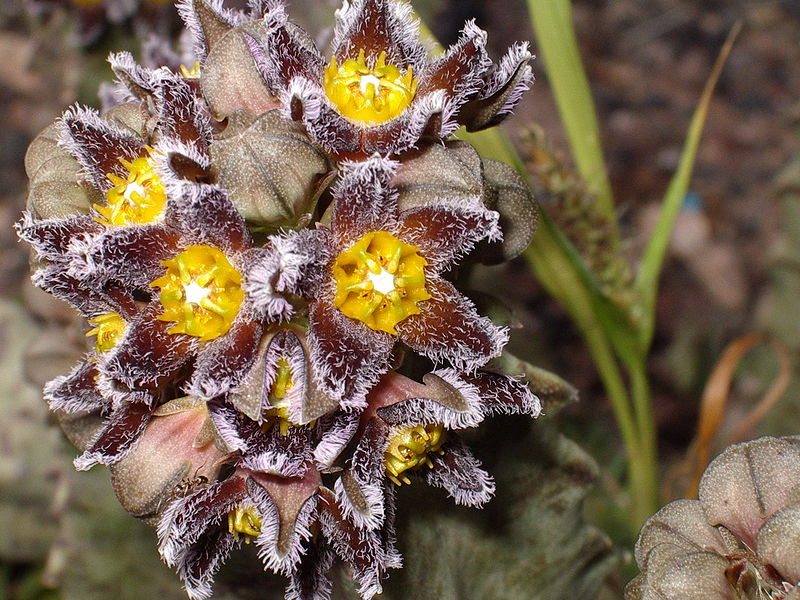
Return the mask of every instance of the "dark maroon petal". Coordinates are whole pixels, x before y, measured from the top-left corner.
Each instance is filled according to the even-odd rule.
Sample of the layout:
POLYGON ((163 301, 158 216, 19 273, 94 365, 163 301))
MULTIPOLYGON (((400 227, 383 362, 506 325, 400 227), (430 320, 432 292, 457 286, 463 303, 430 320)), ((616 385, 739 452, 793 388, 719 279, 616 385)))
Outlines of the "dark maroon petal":
POLYGON ((461 374, 460 378, 467 383, 478 388, 481 398, 484 415, 501 414, 524 414, 534 417, 540 416, 541 408, 541 402, 529 389, 527 385, 520 379, 503 374, 486 371, 478 371, 472 374, 461 374))
POLYGON ((346 469, 335 483, 336 496, 345 516, 358 527, 373 530, 378 528, 383 524, 385 512, 385 501, 384 497, 385 477, 384 457, 389 439, 389 427, 380 419, 374 418, 369 421, 362 434, 346 469))
POLYGON ((67 272, 68 264, 61 262, 56 262, 36 271, 32 277, 33 284, 57 298, 65 301, 74 307, 85 317, 93 317, 110 311, 108 299, 102 294, 102 290, 93 288, 67 272))
POLYGON ((186 144, 191 144, 199 152, 207 153, 207 147, 211 134, 211 126, 208 114, 194 89, 186 79, 165 70, 159 70, 156 75, 155 90, 156 103, 159 114, 159 136, 178 140, 186 144))
POLYGON ((317 491, 321 482, 319 473, 310 468, 303 477, 290 478, 254 473, 248 483, 248 490, 250 498, 257 508, 262 518, 261 532, 257 537, 255 542, 259 549, 259 556, 266 568, 287 575, 293 571, 300 559, 304 544, 312 537, 311 528, 316 521, 318 510, 317 491))
POLYGON ((401 215, 400 237, 406 242, 420 248, 422 256, 429 262, 429 269, 437 273, 447 269, 473 249, 476 243, 484 239, 496 241, 502 238, 498 223, 498 213, 484 209, 460 208, 441 206, 423 206, 409 210, 401 215))
POLYGON ((285 596, 286 600, 330 600, 332 589, 332 581, 327 574, 333 565, 335 554, 333 550, 322 536, 318 536, 316 540, 312 540, 302 556, 296 568, 289 576, 289 583, 285 596))
POLYGON ((109 229, 103 234, 93 238, 86 243, 74 243, 70 249, 71 272, 95 283, 102 284, 111 281, 120 281, 130 288, 147 288, 152 281, 165 272, 161 262, 173 257, 177 252, 180 239, 176 232, 162 225, 144 225, 133 227, 116 227, 109 229))
POLYGON ((58 377, 47 384, 44 389, 44 396, 48 403, 51 410, 62 411, 66 414, 71 414, 79 412, 90 412, 99 411, 109 405, 99 392, 96 384, 97 370, 95 361, 87 360, 78 364, 69 375, 58 377))
POLYGON ((218 435, 231 452, 236 451, 245 452, 256 439, 261 436, 260 425, 255 421, 247 417, 233 406, 221 399, 216 399, 207 403, 209 415, 218 435))
POLYGON ((233 205, 223 190, 214 186, 198 184, 188 184, 182 187, 182 196, 169 203, 166 222, 181 232, 187 245, 195 244, 216 246, 226 253, 234 253, 248 248, 253 244, 244 220, 233 205))
POLYGON ((470 95, 479 90, 482 83, 481 76, 492 65, 485 51, 486 33, 475 25, 474 21, 468 21, 464 28, 461 37, 454 45, 450 47, 445 55, 431 64, 420 76, 420 82, 416 97, 421 98, 437 90, 442 90, 458 104, 464 101, 470 95))
POLYGON ((321 488, 319 493, 321 501, 320 524, 324 535, 341 560, 350 566, 354 580, 362 597, 368 599, 382 592, 381 582, 388 567, 395 566, 395 561, 389 560, 383 545, 384 541, 380 531, 372 531, 360 528, 345 516, 333 493, 326 488, 321 488))
POLYGON ((70 242, 78 236, 91 236, 103 232, 105 228, 92 217, 88 215, 79 215, 62 219, 35 220, 28 211, 23 213, 23 218, 14 225, 20 238, 29 243, 41 258, 48 260, 56 260, 63 258, 69 247, 70 242))
POLYGON ((67 148, 83 167, 85 175, 93 186, 102 191, 110 189, 113 185, 106 175, 112 173, 122 177, 127 177, 127 169, 120 163, 120 159, 132 160, 146 154, 143 142, 104 120, 94 110, 75 106, 68 110, 63 116, 61 122, 63 134, 62 139, 67 148))
POLYGON ((219 40, 225 34, 244 20, 244 14, 235 11, 224 9, 220 0, 179 0, 176 4, 179 13, 192 35, 195 56, 202 63, 210 50, 219 40))
POLYGON ((240 383, 247 375, 254 363, 263 331, 263 327, 259 323, 240 317, 229 332, 207 343, 198 354, 193 376, 186 390, 189 395, 209 399, 225 394, 240 383))
POLYGON ((323 470, 330 468, 356 433, 360 420, 360 413, 351 411, 340 411, 324 416, 318 421, 319 441, 314 451, 314 459, 318 466, 323 470))
POLYGON ((207 600, 213 596, 212 586, 215 575, 237 543, 236 538, 228 531, 227 524, 224 518, 220 517, 215 524, 209 527, 196 542, 192 544, 177 562, 177 571, 191 600, 207 600))
POLYGON ((269 11, 264 20, 266 27, 265 35, 257 38, 247 34, 244 36, 253 56, 255 62, 267 86, 273 94, 280 95, 295 77, 301 77, 310 81, 322 81, 324 61, 309 35, 288 20, 284 6, 277 5, 269 11))
POLYGON ((183 334, 171 334, 167 331, 175 325, 155 318, 162 310, 159 302, 149 304, 131 324, 126 335, 117 347, 109 353, 101 366, 101 372, 117 384, 132 389, 151 387, 156 388, 169 379, 193 357, 197 343, 194 338, 183 334))
POLYGON ((460 429, 477 426, 484 418, 481 395, 476 387, 464 381, 461 374, 450 368, 435 371, 424 375, 422 384, 396 373, 388 373, 369 395, 370 406, 381 406, 376 413, 387 423, 399 426, 409 426, 433 424, 442 424, 448 429, 460 429))
POLYGON ((247 496, 246 478, 238 473, 223 481, 214 483, 175 501, 166 508, 157 527, 159 542, 159 552, 166 563, 171 566, 179 563, 192 547, 209 529, 219 525, 224 516, 244 500, 247 496))
POLYGON ((349 163, 343 167, 343 175, 333 190, 334 200, 332 220, 332 229, 342 245, 349 245, 354 243, 367 232, 392 228, 397 218, 396 191, 388 185, 398 163, 375 156, 361 163, 349 163))
POLYGON ((279 424, 276 423, 266 432, 252 438, 248 442, 248 446, 239 463, 243 467, 259 472, 286 477, 300 477, 304 476, 309 467, 312 456, 312 441, 311 430, 309 426, 289 427, 285 434, 281 433, 279 424))
POLYGON ((476 131, 497 125, 511 113, 533 82, 533 73, 529 63, 532 58, 526 42, 511 47, 498 66, 493 66, 484 76, 481 88, 462 108, 458 117, 459 122, 465 125, 468 131, 476 131))
POLYGON ((480 467, 480 463, 461 440, 455 434, 449 433, 448 440, 442 448, 443 454, 430 454, 433 467, 429 469, 422 467, 416 472, 430 485, 445 489, 452 498, 459 504, 468 506, 479 507, 489 501, 494 494, 495 486, 493 478, 480 467))
POLYGON ((310 310, 308 334, 313 371, 322 390, 345 408, 360 408, 365 406, 367 393, 377 382, 381 375, 389 369, 389 360, 394 340, 387 334, 370 329, 366 325, 346 317, 325 298, 313 304, 310 310))
POLYGON ((100 431, 98 437, 83 455, 74 460, 75 468, 79 470, 87 470, 96 464, 110 465, 119 461, 130 451, 138 440, 150 419, 154 408, 147 402, 128 402, 113 411, 104 427, 100 431))
POLYGON ((338 11, 338 21, 332 48, 340 65, 347 58, 356 59, 362 48, 367 57, 375 60, 383 50, 387 55, 386 62, 394 65, 402 70, 411 65, 415 69, 424 61, 427 53, 419 41, 418 24, 409 5, 391 0, 356 0, 338 11))
MULTIPOLYGON (((352 156, 357 159, 365 157, 362 148, 362 136, 364 129, 343 117, 333 108, 324 102, 319 105, 319 109, 314 111, 307 110, 303 112, 304 123, 310 135, 327 151, 337 156, 352 156)), ((306 98, 304 104, 312 103, 312 98, 306 98)))
MULTIPOLYGON (((142 100, 146 99, 154 90, 152 79, 152 71, 137 64, 130 52, 124 52, 110 53, 108 60, 120 84, 136 98, 142 100)), ((164 64, 162 61, 158 64, 164 64)))
POLYGON ((506 328, 496 326, 488 318, 479 316, 474 305, 448 282, 432 275, 426 282, 426 288, 432 298, 419 303, 420 313, 408 317, 396 325, 400 339, 413 349, 427 356, 437 363, 448 361, 457 369, 474 370, 481 366, 500 353, 508 340, 508 332, 506 328))

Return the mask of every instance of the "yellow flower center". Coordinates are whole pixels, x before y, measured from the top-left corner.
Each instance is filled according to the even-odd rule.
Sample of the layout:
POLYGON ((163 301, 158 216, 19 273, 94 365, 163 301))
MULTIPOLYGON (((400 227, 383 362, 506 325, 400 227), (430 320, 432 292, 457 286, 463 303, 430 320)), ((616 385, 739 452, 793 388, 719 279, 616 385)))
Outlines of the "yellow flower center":
POLYGON ((237 540, 240 534, 245 535, 244 539, 245 543, 250 543, 250 538, 258 536, 261 532, 261 518, 256 509, 252 507, 245 507, 239 506, 228 513, 228 524, 229 532, 233 534, 237 540))
POLYGON ((348 59, 341 66, 337 65, 336 56, 332 57, 324 75, 324 89, 329 99, 345 117, 368 124, 378 124, 395 118, 408 106, 414 97, 417 89, 417 82, 414 77, 410 66, 404 75, 393 65, 385 63, 386 53, 381 51, 372 69, 367 65, 364 50, 360 49, 357 60, 348 59))
POLYGON ((86 333, 86 337, 97 336, 95 347, 97 354, 102 353, 112 349, 118 344, 124 333, 127 324, 123 318, 116 312, 112 312, 103 314, 88 320, 90 324, 94 325, 93 329, 86 333))
POLYGON ((112 173, 107 174, 108 179, 115 185, 106 192, 107 206, 93 205, 98 214, 97 221, 104 225, 123 226, 156 222, 162 219, 165 211, 167 198, 160 179, 153 170, 153 155, 156 151, 148 147, 149 156, 139 157, 132 161, 120 158, 120 163, 128 170, 128 176, 124 178, 112 173))
POLYGON ((346 316, 361 321, 371 328, 396 335, 395 325, 410 315, 419 313, 418 302, 431 298, 426 289, 424 268, 428 263, 418 252, 418 248, 403 242, 385 231, 369 232, 336 259, 332 270, 337 286, 334 303, 346 316))
POLYGON ((287 393, 294 385, 291 368, 287 360, 280 358, 277 362, 277 372, 276 379, 270 391, 269 398, 272 407, 265 412, 266 420, 263 430, 267 430, 276 424, 279 426, 281 435, 286 435, 290 427, 298 426, 290 420, 288 410, 288 401, 286 398, 287 393))
POLYGON ((442 425, 417 425, 403 430, 391 439, 385 454, 384 461, 389 478, 399 486, 403 483, 410 484, 410 480, 406 476, 400 477, 403 472, 425 463, 431 469, 433 465, 427 454, 434 452, 442 454, 441 448, 446 440, 446 434, 442 425))
POLYGON ((181 64, 180 69, 181 73, 184 78, 195 79, 200 78, 201 72, 201 67, 199 61, 195 60, 193 65, 191 69, 187 68, 185 65, 181 64))
POLYGON ((177 323, 167 333, 182 333, 197 337, 202 341, 214 339, 228 332, 237 314, 244 297, 241 275, 230 263, 224 254, 214 247, 202 245, 188 248, 173 258, 162 262, 166 269, 166 274, 152 282, 150 287, 161 287, 160 300, 165 312, 158 319, 177 323))

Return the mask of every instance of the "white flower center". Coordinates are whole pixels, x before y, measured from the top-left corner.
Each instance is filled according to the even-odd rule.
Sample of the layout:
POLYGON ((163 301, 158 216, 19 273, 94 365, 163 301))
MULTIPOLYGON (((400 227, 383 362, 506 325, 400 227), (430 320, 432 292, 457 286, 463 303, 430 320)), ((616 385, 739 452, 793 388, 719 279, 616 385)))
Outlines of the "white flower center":
POLYGON ((208 287, 201 286, 195 281, 193 281, 188 284, 184 284, 185 302, 200 305, 201 301, 209 295, 210 291, 208 287))
POLYGON ((395 289, 394 275, 382 267, 381 270, 378 274, 375 274, 370 271, 367 272, 367 276, 373 285, 373 289, 381 294, 386 295, 395 289))

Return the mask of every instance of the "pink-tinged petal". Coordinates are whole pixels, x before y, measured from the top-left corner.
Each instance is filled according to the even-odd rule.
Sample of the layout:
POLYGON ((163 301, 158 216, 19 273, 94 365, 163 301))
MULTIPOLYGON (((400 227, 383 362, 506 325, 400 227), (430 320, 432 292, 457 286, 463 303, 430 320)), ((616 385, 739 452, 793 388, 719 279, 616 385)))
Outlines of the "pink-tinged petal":
POLYGON ((430 485, 444 489, 458 504, 467 506, 480 507, 491 499, 495 491, 495 484, 493 478, 480 467, 480 462, 472 454, 463 442, 453 434, 448 434, 448 440, 442 448, 443 454, 430 454, 433 465, 430 469, 422 468, 415 472, 430 485))
POLYGON ((264 18, 265 32, 263 36, 254 37, 245 33, 245 38, 254 60, 269 90, 275 95, 279 95, 296 76, 311 81, 322 81, 324 62, 311 37, 303 30, 289 21, 284 6, 274 6, 264 18))
POLYGON ((311 430, 308 426, 290 427, 285 434, 281 433, 279 425, 275 424, 267 431, 250 439, 246 450, 239 462, 240 466, 262 473, 284 477, 303 477, 308 470, 312 456, 312 441, 311 430))
POLYGON ((284 7, 285 5, 283 0, 247 0, 247 4, 249 16, 252 19, 259 19, 264 17, 269 12, 284 7))
POLYGON ((164 69, 160 69, 154 76, 156 106, 159 114, 158 131, 159 137, 176 139, 186 144, 193 144, 200 152, 207 152, 207 148, 211 135, 211 127, 210 118, 196 91, 187 80, 164 69))
POLYGON ((129 174, 119 159, 133 160, 145 154, 145 149, 142 141, 103 119, 92 109, 75 106, 65 112, 60 122, 62 131, 61 142, 79 162, 83 168, 84 175, 93 186, 102 191, 110 189, 113 185, 106 175, 112 173, 124 178, 129 174))
POLYGON ((54 411, 62 411, 66 414, 71 414, 79 412, 95 412, 103 410, 108 404, 99 392, 96 385, 97 370, 95 361, 86 360, 78 364, 69 375, 57 377, 44 386, 44 397, 48 402, 50 409, 54 411))
POLYGON ((67 273, 68 263, 58 262, 37 270, 31 278, 33 284, 57 298, 65 301, 74 307, 84 316, 90 318, 109 311, 109 302, 100 289, 94 289, 79 279, 67 273))
POLYGON ((460 429, 477 426, 483 419, 481 395, 477 387, 466 382, 458 372, 452 369, 439 369, 423 376, 423 383, 419 383, 399 374, 391 372, 384 376, 379 384, 373 389, 368 398, 370 408, 375 408, 380 418, 392 425, 405 426, 440 424, 449 429, 460 429))
POLYGON ((143 225, 134 227, 117 227, 109 229, 103 234, 89 238, 79 238, 73 241, 69 248, 70 272, 74 275, 101 285, 111 281, 120 281, 130 288, 147 288, 151 282, 164 272, 161 262, 174 256, 177 252, 180 239, 178 233, 162 225, 143 225))
POLYGON ((365 428, 349 462, 349 468, 344 471, 335 483, 336 498, 346 518, 352 521, 357 527, 372 530, 379 528, 384 523, 385 509, 385 500, 384 496, 385 478, 384 456, 389 443, 390 428, 381 419, 371 419, 365 428))
POLYGON ((347 59, 356 59, 362 48, 368 58, 376 59, 381 52, 385 51, 387 55, 386 61, 401 69, 411 66, 415 69, 424 62, 427 54, 419 39, 419 26, 410 5, 392 0, 356 0, 351 3, 346 3, 337 13, 338 21, 334 32, 333 50, 340 64, 347 59))
POLYGON ((246 477, 237 472, 226 480, 212 484, 175 501, 166 508, 157 527, 157 533, 159 540, 159 552, 164 561, 170 566, 177 565, 210 528, 220 525, 225 515, 243 501, 247 496, 246 477))
POLYGON ((226 521, 222 519, 217 523, 211 526, 180 558, 177 563, 177 570, 190 600, 209 600, 213 594, 212 588, 214 577, 230 553, 238 543, 234 536, 229 533, 226 521))
POLYGON ((187 394, 204 399, 210 399, 225 394, 235 387, 245 378, 255 362, 263 330, 262 324, 243 318, 239 318, 229 332, 207 343, 199 353, 194 368, 194 373, 186 389, 187 394))
POLYGON ((105 426, 101 429, 97 438, 85 453, 74 460, 75 468, 80 471, 87 470, 96 464, 109 465, 119 461, 132 449, 144 430, 154 410, 148 402, 133 401, 125 404, 112 412, 105 426))
POLYGON ((219 248, 226 253, 233 253, 252 247, 252 239, 244 221, 223 190, 214 186, 189 184, 182 187, 183 195, 169 204, 166 218, 166 222, 181 232, 187 245, 211 245, 219 248))
POLYGON ((321 502, 320 523, 323 533, 336 553, 352 569, 352 576, 358 587, 358 591, 364 600, 369 600, 382 592, 381 580, 384 578, 387 568, 392 567, 396 561, 387 559, 387 554, 383 547, 383 537, 380 531, 372 531, 359 528, 344 515, 332 491, 321 487, 319 494, 321 502))
MULTIPOLYGON (((328 281, 329 275, 328 265, 331 260, 332 235, 326 227, 312 230, 291 231, 281 236, 269 236, 270 244, 278 258, 279 269, 273 277, 275 290, 280 293, 292 294, 307 298, 318 298, 321 283, 328 281)), ((266 272, 260 279, 266 278, 266 272)))
POLYGON ((472 303, 448 282, 437 277, 430 277, 426 282, 426 288, 432 298, 419 303, 420 313, 408 317, 396 325, 400 339, 413 349, 429 357, 437 364, 448 360, 454 368, 472 371, 483 365, 492 358, 499 355, 508 340, 508 328, 495 326, 488 318, 480 316, 472 303))
POLYGON ((303 553, 297 566, 289 577, 289 583, 285 595, 285 600, 330 600, 332 591, 332 581, 327 574, 333 565, 335 554, 323 537, 319 536, 316 540, 311 541, 307 550, 303 553))
POLYGON ((152 71, 137 64, 130 52, 118 52, 116 53, 111 53, 108 58, 111 68, 121 85, 136 99, 143 100, 147 98, 154 90, 152 80, 152 71))
POLYGON ((399 164, 394 161, 375 156, 358 163, 345 163, 342 167, 343 174, 333 190, 334 202, 331 222, 332 228, 341 244, 351 244, 367 232, 390 228, 395 224, 397 216, 397 193, 389 184, 391 177, 399 164))
POLYGON ((480 394, 482 407, 484 415, 503 414, 525 414, 535 418, 541 414, 541 403, 538 397, 533 394, 523 380, 503 374, 487 371, 478 371, 471 374, 457 374, 458 378, 467 384, 476 387, 480 394))
POLYGON ((262 517, 262 530, 255 542, 259 549, 258 554, 266 568, 281 574, 288 574, 294 571, 302 555, 304 543, 312 538, 311 527, 316 520, 318 509, 317 491, 321 481, 319 474, 314 469, 309 469, 303 478, 286 478, 254 473, 248 483, 249 495, 262 517))
POLYGON ((366 405, 366 395, 389 368, 389 360, 394 343, 390 335, 370 329, 365 325, 347 317, 332 305, 329 300, 324 299, 312 304, 309 317, 309 342, 313 370, 322 391, 338 402, 344 408, 360 409, 366 405))
POLYGON ((485 74, 482 88, 463 107, 459 114, 458 121, 465 125, 468 131, 476 131, 494 126, 503 121, 515 108, 534 80, 533 72, 529 63, 533 57, 529 52, 527 43, 518 43, 511 47, 498 66, 492 68, 485 74))
POLYGON ((171 334, 167 331, 175 324, 156 319, 161 310, 160 302, 149 304, 130 325, 125 336, 118 346, 105 357, 100 367, 101 372, 117 386, 121 385, 129 389, 156 388, 168 380, 181 368, 188 363, 196 352, 197 344, 195 339, 183 334, 171 334))
POLYGON ((243 14, 236 11, 225 9, 223 0, 179 0, 176 4, 179 13, 192 35, 195 56, 202 63, 211 49, 225 34, 236 26, 241 24, 245 19, 243 14))
POLYGON ((482 84, 481 75, 492 65, 485 51, 486 37, 486 32, 477 27, 473 20, 466 23, 458 42, 450 47, 445 55, 431 64, 420 76, 420 82, 417 94, 419 98, 438 90, 443 90, 459 105, 471 95, 477 92, 482 84))
POLYGON ((72 240, 77 237, 90 237, 104 231, 104 227, 89 215, 79 215, 62 219, 35 220, 30 212, 25 211, 21 220, 14 225, 19 237, 30 244, 41 258, 48 260, 57 260, 63 258, 72 240))
MULTIPOLYGON (((242 286, 246 293, 245 300, 249 306, 248 311, 260 319, 267 322, 276 322, 287 321, 291 319, 295 311, 294 307, 283 292, 295 293, 294 289, 285 290, 286 286, 281 284, 283 273, 282 255, 271 248, 252 248, 242 255, 240 262, 246 265, 243 271, 243 281, 242 286)), ((301 262, 301 255, 293 255, 299 259, 293 270, 300 271, 306 267, 301 262)))
POLYGON ((354 436, 359 426, 360 416, 359 412, 345 411, 338 411, 321 418, 318 422, 318 430, 322 432, 318 443, 314 451, 314 459, 320 469, 324 471, 330 468, 354 436))
POLYGON ((423 206, 409 210, 401 215, 400 237, 406 242, 420 248, 421 253, 428 262, 430 270, 437 272, 445 270, 471 251, 480 240, 498 241, 503 238, 498 223, 498 213, 484 209, 460 208, 441 206, 423 206))

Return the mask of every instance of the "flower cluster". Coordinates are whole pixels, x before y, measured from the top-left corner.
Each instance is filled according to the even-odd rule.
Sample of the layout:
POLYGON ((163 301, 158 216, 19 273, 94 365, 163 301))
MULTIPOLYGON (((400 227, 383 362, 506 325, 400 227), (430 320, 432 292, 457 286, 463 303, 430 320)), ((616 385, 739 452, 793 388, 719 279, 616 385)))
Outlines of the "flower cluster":
POLYGON ((327 573, 336 560, 347 564, 363 598, 379 594, 387 569, 401 566, 394 535, 395 488, 418 478, 444 490, 460 505, 481 506, 491 498, 495 485, 457 433, 496 413, 538 415, 541 404, 520 379, 493 370, 489 362, 502 353, 509 331, 487 319, 450 279, 465 258, 509 259, 523 250, 533 231, 532 201, 519 177, 505 165, 481 160, 468 144, 449 138, 456 128, 480 129, 497 123, 510 112, 531 80, 527 47, 515 46, 497 66, 486 56, 484 32, 468 23, 459 41, 440 58, 429 60, 419 41, 409 7, 394 0, 358 0, 340 9, 330 61, 323 59, 306 33, 288 20, 281 0, 251 0, 248 13, 229 10, 212 0, 183 0, 178 6, 193 36, 198 69, 146 68, 124 52, 109 58, 126 100, 104 114, 74 106, 34 141, 25 160, 32 191, 18 232, 35 250, 33 283, 81 311, 94 345, 72 372, 48 383, 44 393, 70 439, 84 452, 74 461, 78 470, 108 464, 117 496, 128 512, 156 526, 162 559, 176 568, 191 599, 209 598, 215 574, 233 548, 252 541, 266 568, 289 577, 287 599, 328 599, 332 587, 327 573))
POLYGON ((642 572, 625 589, 625 600, 656 598, 683 600, 697 598, 717 598, 721 600, 787 600, 800 598, 800 557, 796 543, 800 530, 800 505, 797 493, 800 474, 800 437, 765 438, 730 446, 711 463, 701 479, 698 500, 683 499, 671 502, 647 521, 643 527, 636 545, 636 560, 642 572))

